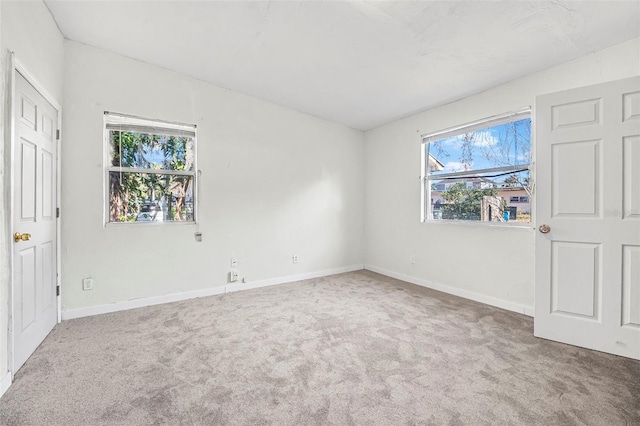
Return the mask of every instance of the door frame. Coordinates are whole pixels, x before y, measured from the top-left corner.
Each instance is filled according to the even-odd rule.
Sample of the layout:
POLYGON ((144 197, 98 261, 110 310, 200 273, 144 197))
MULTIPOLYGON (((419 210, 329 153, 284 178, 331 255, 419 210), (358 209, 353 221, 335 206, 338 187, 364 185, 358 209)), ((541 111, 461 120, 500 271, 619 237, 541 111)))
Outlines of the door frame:
MULTIPOLYGON (((16 133, 16 128, 15 87, 18 73, 42 95, 44 99, 52 105, 57 112, 57 129, 61 129, 62 119, 62 106, 16 56, 14 52, 8 51, 8 58, 9 68, 8 72, 7 99, 5 103, 7 107, 7 119, 9 135, 8 140, 10 157, 11 161, 7 173, 9 177, 9 211, 8 220, 9 238, 14 234, 15 195, 14 191, 15 185, 13 173, 14 169, 16 133)), ((10 305, 8 323, 9 323, 8 338, 7 364, 12 380, 15 374, 14 357, 15 344, 14 339, 15 292, 14 271, 14 258, 13 249, 9 250, 10 258, 10 284, 8 298, 10 305)), ((57 323, 61 323, 61 294, 62 290, 61 281, 61 223, 59 215, 56 219, 56 260, 55 265, 56 271, 56 286, 60 288, 60 293, 57 297, 57 323)), ((56 208, 60 207, 61 193, 61 137, 56 140, 56 208)))

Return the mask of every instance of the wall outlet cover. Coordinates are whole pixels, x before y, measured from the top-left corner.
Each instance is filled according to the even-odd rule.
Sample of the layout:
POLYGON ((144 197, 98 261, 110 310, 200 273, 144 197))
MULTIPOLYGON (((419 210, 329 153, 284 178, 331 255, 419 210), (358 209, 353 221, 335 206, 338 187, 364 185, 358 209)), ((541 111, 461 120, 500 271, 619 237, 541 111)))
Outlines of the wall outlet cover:
POLYGON ((89 277, 88 278, 84 278, 82 281, 82 287, 83 291, 86 291, 93 290, 95 282, 95 280, 89 277))

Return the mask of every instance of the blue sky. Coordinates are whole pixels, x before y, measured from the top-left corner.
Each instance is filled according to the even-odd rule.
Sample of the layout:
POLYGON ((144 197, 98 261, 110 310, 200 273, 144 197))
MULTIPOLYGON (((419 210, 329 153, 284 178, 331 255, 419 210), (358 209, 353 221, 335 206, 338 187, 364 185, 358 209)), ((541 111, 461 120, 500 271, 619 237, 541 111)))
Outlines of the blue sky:
POLYGON ((504 124, 476 131, 466 135, 464 134, 445 138, 431 143, 429 148, 430 154, 439 160, 445 167, 444 171, 434 173, 445 173, 505 166, 512 165, 529 164, 531 144, 530 137, 530 120, 529 118, 510 123, 504 124))

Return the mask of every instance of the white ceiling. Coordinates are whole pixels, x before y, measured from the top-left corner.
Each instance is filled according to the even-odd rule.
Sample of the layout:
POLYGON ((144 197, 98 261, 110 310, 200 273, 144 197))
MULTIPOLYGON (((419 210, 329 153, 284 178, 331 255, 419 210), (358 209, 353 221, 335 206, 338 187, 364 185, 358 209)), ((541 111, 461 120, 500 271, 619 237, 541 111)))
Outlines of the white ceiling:
POLYGON ((456 100, 513 79, 640 36, 640 0, 614 1, 566 1, 562 0, 512 1, 230 1, 47 1, 47 5, 65 37, 185 74, 190 76, 358 129, 366 130, 411 114, 456 100))

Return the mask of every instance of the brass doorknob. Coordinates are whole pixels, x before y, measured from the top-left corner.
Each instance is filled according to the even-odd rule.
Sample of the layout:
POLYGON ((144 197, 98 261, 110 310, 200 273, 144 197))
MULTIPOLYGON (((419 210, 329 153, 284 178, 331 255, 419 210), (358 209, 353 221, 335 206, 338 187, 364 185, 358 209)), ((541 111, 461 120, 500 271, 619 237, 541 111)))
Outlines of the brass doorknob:
POLYGON ((549 225, 545 224, 544 224, 539 227, 539 231, 544 234, 549 233, 551 228, 550 227, 549 225))
POLYGON ((31 235, 27 233, 21 234, 16 232, 14 235, 14 240, 16 243, 22 241, 29 241, 31 237, 31 235))

